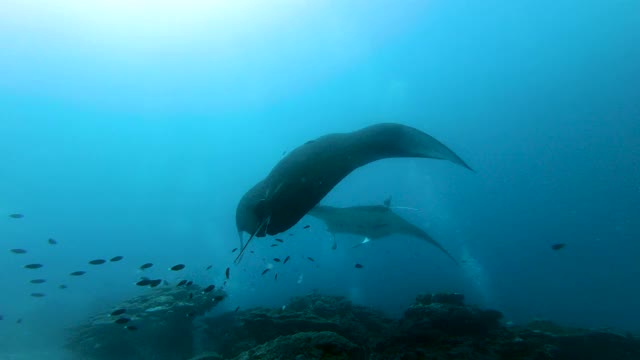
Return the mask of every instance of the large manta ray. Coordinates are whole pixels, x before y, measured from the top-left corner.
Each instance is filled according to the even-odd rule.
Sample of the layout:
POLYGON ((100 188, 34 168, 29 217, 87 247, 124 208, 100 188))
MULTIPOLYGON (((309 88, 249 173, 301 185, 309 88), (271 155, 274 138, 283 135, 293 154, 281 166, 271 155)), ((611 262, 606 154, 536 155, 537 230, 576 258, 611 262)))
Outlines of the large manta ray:
POLYGON ((385 205, 371 206, 336 207, 319 205, 310 210, 307 214, 321 220, 326 224, 327 230, 332 234, 334 243, 333 247, 336 248, 335 235, 340 233, 357 235, 365 237, 364 243, 370 240, 377 240, 392 235, 400 234, 412 236, 426 241, 439 249, 457 264, 456 260, 446 249, 423 230, 407 221, 392 210, 389 200, 385 201, 385 205))
POLYGON ((287 230, 293 226, 344 178, 357 168, 378 160, 389 158, 427 158, 447 160, 471 170, 469 166, 450 149, 433 137, 417 129, 400 124, 390 123, 381 123, 348 133, 336 133, 325 135, 296 148, 277 163, 270 173, 253 187, 241 198, 236 211, 236 223, 241 242, 241 250, 235 262, 239 261, 247 246, 254 237, 261 237, 278 234, 287 230), (242 232, 246 232, 251 236, 245 245, 242 240, 242 232))

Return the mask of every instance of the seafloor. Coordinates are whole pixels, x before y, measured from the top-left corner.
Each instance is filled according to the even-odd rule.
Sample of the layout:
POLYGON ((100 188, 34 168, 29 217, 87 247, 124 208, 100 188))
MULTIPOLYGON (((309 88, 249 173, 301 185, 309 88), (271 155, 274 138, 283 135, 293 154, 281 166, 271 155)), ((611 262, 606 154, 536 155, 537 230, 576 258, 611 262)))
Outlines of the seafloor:
POLYGON ((420 295, 399 320, 389 319, 378 311, 352 303, 343 297, 312 295, 294 298, 287 306, 279 309, 257 308, 229 312, 215 317, 201 316, 226 299, 226 294, 220 290, 204 293, 198 288, 158 289, 118 305, 127 312, 116 317, 98 313, 84 324, 70 330, 67 346, 78 359, 165 360, 207 359, 264 360, 289 359, 295 360, 318 359, 367 359, 374 360, 453 359, 484 360, 497 359, 640 360, 640 340, 632 335, 599 330, 565 328, 546 321, 538 321, 522 326, 507 326, 501 321, 502 313, 464 304, 464 297, 460 294, 420 295), (121 317, 129 320, 127 324, 114 324, 121 317))

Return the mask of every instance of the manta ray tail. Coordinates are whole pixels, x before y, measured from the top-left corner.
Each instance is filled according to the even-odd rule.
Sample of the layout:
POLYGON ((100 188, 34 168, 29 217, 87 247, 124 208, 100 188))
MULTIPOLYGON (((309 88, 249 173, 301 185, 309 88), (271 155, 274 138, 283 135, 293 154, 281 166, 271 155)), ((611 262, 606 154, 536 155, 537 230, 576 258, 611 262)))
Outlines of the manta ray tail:
POLYGON ((455 264, 459 266, 459 263, 442 245, 432 238, 427 234, 423 232, 422 231, 419 235, 420 238, 428 242, 432 245, 436 247, 440 250, 452 260, 455 264))
MULTIPOLYGON (((252 240, 255 236, 262 228, 266 226, 268 227, 268 224, 271 218, 267 218, 256 230, 242 247, 238 255, 234 261, 237 265, 240 261, 246 249, 252 240)), ((241 243, 242 245, 242 232, 239 232, 240 236, 241 243)))

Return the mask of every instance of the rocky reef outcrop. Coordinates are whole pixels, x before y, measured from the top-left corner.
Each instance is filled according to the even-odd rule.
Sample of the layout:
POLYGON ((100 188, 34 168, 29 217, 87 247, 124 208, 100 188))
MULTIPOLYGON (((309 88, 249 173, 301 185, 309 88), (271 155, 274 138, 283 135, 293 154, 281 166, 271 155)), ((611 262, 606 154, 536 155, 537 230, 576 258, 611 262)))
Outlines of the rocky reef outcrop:
POLYGON ((71 329, 66 347, 79 359, 105 360, 109 359, 130 360, 150 359, 159 360, 188 359, 194 355, 193 347, 195 334, 194 319, 210 310, 227 297, 223 290, 205 292, 197 284, 189 287, 160 287, 150 290, 145 294, 131 299, 113 307, 112 311, 94 315, 85 323, 71 329), (111 315, 115 310, 125 311, 121 314, 111 315))
POLYGON ((399 320, 392 320, 371 309, 353 304, 342 297, 312 295, 295 298, 283 309, 250 309, 211 318, 205 320, 206 348, 221 359, 245 360, 250 359, 288 359, 297 360, 330 359, 407 360, 420 359, 509 360, 513 359, 528 360, 610 359, 619 360, 640 359, 640 341, 633 337, 609 332, 563 328, 548 322, 537 322, 524 326, 516 327, 503 325, 501 312, 465 305, 463 294, 444 293, 420 295, 399 320))
POLYGON ((163 288, 117 306, 127 309, 126 315, 139 330, 133 331, 114 323, 116 319, 108 314, 95 315, 88 323, 74 329, 69 346, 79 358, 88 359, 231 360, 315 360, 380 360, 449 359, 472 360, 565 360, 574 359, 597 360, 640 360, 640 340, 630 334, 619 334, 611 331, 567 328, 545 321, 536 321, 524 326, 508 326, 502 322, 502 313, 464 304, 464 295, 452 293, 420 295, 399 320, 389 319, 378 311, 351 303, 345 297, 312 295, 293 298, 288 305, 278 309, 258 308, 235 311, 212 317, 200 317, 225 297, 224 292, 203 293, 200 288, 163 288))

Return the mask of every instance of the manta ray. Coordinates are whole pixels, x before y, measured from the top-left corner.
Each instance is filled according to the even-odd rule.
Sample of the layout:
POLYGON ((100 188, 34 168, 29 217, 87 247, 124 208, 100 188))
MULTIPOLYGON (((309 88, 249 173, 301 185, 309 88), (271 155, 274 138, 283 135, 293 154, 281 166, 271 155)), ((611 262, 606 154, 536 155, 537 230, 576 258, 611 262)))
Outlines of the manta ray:
POLYGON ((385 201, 384 205, 369 206, 338 207, 319 205, 314 207, 308 214, 321 220, 327 225, 327 231, 331 233, 333 238, 333 249, 337 246, 335 238, 335 234, 350 234, 364 237, 364 241, 356 246, 369 242, 371 240, 376 240, 393 235, 407 235, 418 238, 427 242, 436 247, 451 259, 457 264, 455 258, 439 243, 423 230, 409 222, 394 212, 390 206, 390 198, 385 201))
POLYGON ((390 158, 426 158, 447 160, 468 169, 472 170, 459 156, 435 138, 415 128, 395 123, 380 123, 351 132, 329 134, 307 142, 290 152, 277 163, 268 175, 254 186, 240 199, 236 211, 236 224, 240 240, 241 250, 236 259, 237 263, 248 245, 254 237, 264 237, 268 235, 275 235, 291 228, 327 195, 339 182, 356 169, 375 161, 390 158), (250 235, 249 240, 243 244, 242 235, 245 231, 250 235))

